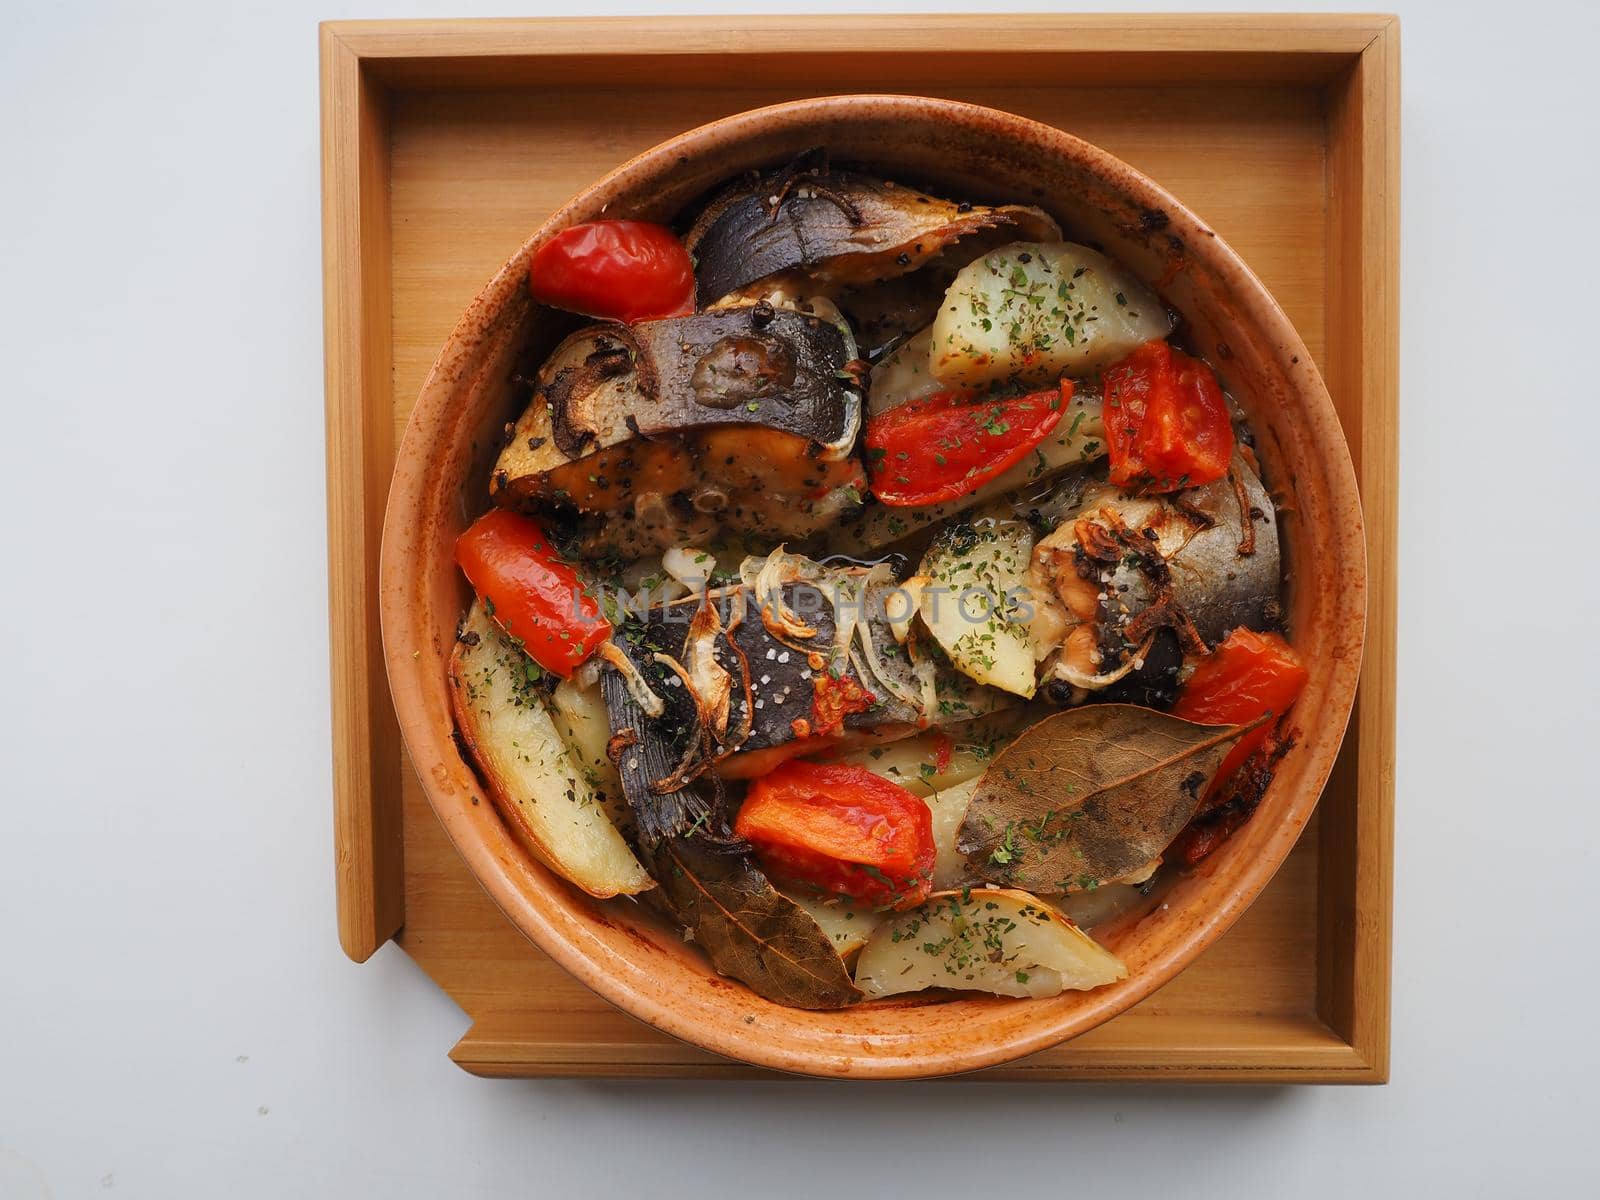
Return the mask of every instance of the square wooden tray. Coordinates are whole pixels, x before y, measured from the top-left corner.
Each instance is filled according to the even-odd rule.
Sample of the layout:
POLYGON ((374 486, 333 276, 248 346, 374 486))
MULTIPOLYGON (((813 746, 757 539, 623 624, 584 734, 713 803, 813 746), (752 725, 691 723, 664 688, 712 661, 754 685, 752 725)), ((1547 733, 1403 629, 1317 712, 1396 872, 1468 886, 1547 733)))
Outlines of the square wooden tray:
POLYGON ((495 908, 449 846, 403 756, 382 665, 375 585, 382 514, 397 439, 436 352, 477 290, 551 210, 611 167, 667 136, 729 113, 804 95, 887 90, 948 96, 1014 111, 1071 131, 1130 161, 1181 197, 1239 250, 1286 308, 1324 372, 1355 456, 1366 511, 1372 588, 1367 651, 1357 708, 1339 764, 1310 827, 1277 877, 1237 926, 1176 980, 1133 1010, 1082 1037, 982 1078, 1382 1082, 1388 1071, 1397 439, 1398 27, 1394 17, 1043 16, 800 17, 331 23, 321 29, 330 585, 338 916, 343 948, 359 962, 392 936, 473 1018, 451 1055, 466 1070, 487 1075, 742 1077, 766 1074, 681 1044, 611 1008, 543 957, 495 908))

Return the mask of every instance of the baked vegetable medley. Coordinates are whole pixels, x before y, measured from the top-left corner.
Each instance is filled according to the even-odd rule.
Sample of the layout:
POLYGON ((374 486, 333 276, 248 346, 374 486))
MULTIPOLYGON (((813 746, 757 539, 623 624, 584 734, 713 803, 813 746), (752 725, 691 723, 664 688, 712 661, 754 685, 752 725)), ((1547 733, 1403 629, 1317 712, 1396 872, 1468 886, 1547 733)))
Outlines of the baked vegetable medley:
POLYGON ((1038 998, 1124 979, 1124 963, 1093 935, 1157 904, 1162 883, 1194 867, 1251 817, 1293 737, 1290 713, 1308 675, 1286 637, 1276 508, 1241 410, 1151 285, 1094 247, 1073 242, 1041 208, 948 200, 812 154, 732 182, 677 227, 610 219, 563 230, 532 256, 529 291, 570 334, 519 374, 527 405, 505 432, 484 513, 459 538, 456 557, 476 597, 461 622, 449 674, 460 741, 501 814, 531 852, 584 893, 652 905, 723 973, 776 1003, 818 1010, 928 989, 1038 998))

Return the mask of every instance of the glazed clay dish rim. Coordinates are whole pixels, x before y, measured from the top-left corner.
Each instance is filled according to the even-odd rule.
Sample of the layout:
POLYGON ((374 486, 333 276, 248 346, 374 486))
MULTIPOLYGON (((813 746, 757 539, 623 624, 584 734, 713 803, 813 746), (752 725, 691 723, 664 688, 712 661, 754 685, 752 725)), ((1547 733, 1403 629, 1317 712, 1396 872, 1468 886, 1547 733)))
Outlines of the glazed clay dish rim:
POLYGON ((556 963, 616 1007, 688 1043, 756 1065, 810 1075, 891 1078, 943 1075, 997 1065, 1061 1043, 1123 1012, 1175 977, 1237 919, 1279 868, 1304 827, 1332 768, 1354 700, 1365 620, 1365 552, 1354 470, 1331 399, 1299 335, 1258 278, 1198 217, 1133 167, 1070 134, 1009 113, 958 102, 911 96, 837 96, 791 102, 729 116, 665 141, 606 174, 546 220, 470 305, 429 373, 399 449, 385 517, 379 575, 381 620, 388 677, 404 741, 426 796, 468 868, 513 923, 556 963), (1120 984, 1042 1001, 968 996, 940 1004, 882 1002, 833 1012, 809 1012, 773 1006, 699 960, 698 983, 674 989, 671 934, 628 919, 615 901, 600 907, 530 857, 501 822, 454 741, 444 678, 449 645, 440 645, 426 581, 433 525, 476 515, 488 501, 464 514, 447 491, 448 451, 466 443, 450 401, 475 369, 473 351, 497 331, 497 317, 517 291, 534 248, 563 227, 599 216, 619 196, 733 145, 754 165, 763 138, 781 140, 803 129, 824 145, 828 133, 891 120, 975 131, 1066 163, 1144 211, 1166 213, 1172 234, 1185 236, 1189 254, 1224 291, 1238 321, 1255 329, 1272 365, 1298 399, 1294 422, 1313 449, 1337 528, 1325 529, 1346 572, 1334 594, 1321 598, 1330 652, 1307 691, 1321 700, 1319 725, 1307 729, 1292 795, 1271 787, 1258 812, 1188 882, 1196 884, 1162 950, 1120 984))

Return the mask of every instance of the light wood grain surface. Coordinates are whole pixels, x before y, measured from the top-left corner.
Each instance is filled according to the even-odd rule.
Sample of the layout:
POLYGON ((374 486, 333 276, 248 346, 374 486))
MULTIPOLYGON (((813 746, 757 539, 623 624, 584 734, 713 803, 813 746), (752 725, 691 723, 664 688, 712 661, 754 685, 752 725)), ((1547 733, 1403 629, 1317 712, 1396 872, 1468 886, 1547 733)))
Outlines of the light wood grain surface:
MULTIPOLYGON (((669 23, 342 23, 325 34, 325 158, 330 171, 388 183, 356 217, 337 204, 329 217, 329 293, 368 296, 356 313, 330 308, 329 396, 361 396, 359 419, 330 402, 330 485, 335 627, 367 619, 357 582, 382 500, 382 469, 438 348, 476 291, 551 210, 618 162, 676 132, 735 111, 809 94, 892 86, 1001 107, 1069 130, 1128 160, 1185 200, 1245 257, 1284 306, 1327 376, 1351 438, 1369 505, 1375 641, 1349 746, 1313 824, 1268 890, 1229 934, 1173 983, 1124 1016, 1070 1044, 1005 1069, 1006 1077, 1380 1080, 1386 1071, 1393 680, 1393 505, 1395 390, 1393 195, 1397 43, 1384 19, 1099 19, 1039 17, 1001 34, 970 20, 864 18, 846 28, 788 19, 669 23), (862 29, 894 32, 899 53, 872 55, 869 75, 859 65, 862 29), (716 72, 683 70, 682 56, 718 55, 716 72), (328 128, 348 139, 353 110, 370 137, 327 145, 328 128), (1087 87, 1108 73, 1142 86, 1087 87), (661 86, 665 69, 697 86, 661 86), (579 53, 603 32, 604 55, 579 53), (804 30, 804 53, 785 52, 804 30)), ((340 891, 345 948, 359 959, 403 923, 397 940, 475 1019, 452 1057, 479 1074, 752 1075, 621 1016, 547 961, 500 916, 448 845, 385 723, 393 721, 372 685, 370 627, 335 650, 336 721, 345 723, 338 833, 351 886, 340 891)))

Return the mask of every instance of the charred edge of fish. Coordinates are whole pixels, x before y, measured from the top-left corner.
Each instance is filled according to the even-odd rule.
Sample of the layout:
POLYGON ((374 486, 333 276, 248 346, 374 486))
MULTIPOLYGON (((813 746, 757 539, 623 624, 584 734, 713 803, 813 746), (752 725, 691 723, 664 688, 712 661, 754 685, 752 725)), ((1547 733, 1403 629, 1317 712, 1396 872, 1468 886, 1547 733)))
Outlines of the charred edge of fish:
POLYGON ((552 435, 557 447, 569 458, 580 458, 598 438, 600 427, 592 418, 584 426, 577 419, 597 388, 605 381, 620 377, 634 367, 635 353, 625 345, 609 346, 597 341, 596 347, 579 367, 565 367, 557 371, 544 392, 552 414, 552 435))
POLYGON ((653 657, 655 662, 674 672, 680 680, 696 706, 696 725, 675 766, 666 775, 649 781, 648 786, 652 793, 659 796, 679 792, 709 769, 713 758, 711 733, 705 722, 701 699, 695 691, 689 671, 670 655, 656 651, 653 657))
POLYGON ((625 675, 614 667, 601 671, 601 686, 609 727, 618 731, 607 745, 621 780, 623 793, 635 817, 641 843, 651 846, 697 825, 703 826, 713 818, 714 797, 709 798, 693 786, 668 794, 657 794, 650 789, 649 782, 671 771, 670 748, 659 719, 649 719, 634 698, 625 675))
POLYGON ((726 737, 733 678, 718 660, 719 643, 725 632, 719 612, 720 604, 709 589, 701 593, 700 601, 685 637, 681 655, 686 662, 657 650, 652 659, 676 674, 694 707, 694 728, 677 766, 666 776, 650 782, 650 790, 659 795, 681 789, 708 770, 714 762, 727 754, 726 737))
POLYGON ((725 630, 728 646, 738 665, 742 705, 741 724, 736 734, 728 737, 727 754, 735 753, 748 739, 753 729, 754 695, 748 658, 734 635, 743 623, 747 609, 747 600, 742 587, 735 598, 725 630))
MULTIPOLYGON (((796 181, 803 174, 825 173, 828 168, 828 156, 826 146, 814 146, 800 152, 771 175, 768 184, 772 191, 767 202, 775 219, 796 181)), ((755 178, 759 187, 761 177, 758 172, 755 178)))
POLYGON ((547 372, 531 403, 548 405, 555 445, 570 462, 618 442, 614 433, 602 444, 601 433, 624 427, 633 437, 651 438, 710 426, 759 425, 817 441, 842 457, 846 438, 854 434, 863 388, 847 357, 842 331, 824 318, 772 306, 757 330, 748 305, 630 326, 591 326, 572 335, 550 356, 553 363, 592 347, 579 364, 567 363, 547 372), (623 411, 599 412, 601 387, 632 372, 633 382, 620 402, 623 411))
MULTIPOLYGON (((1077 541, 1074 567, 1081 578, 1102 588, 1095 638, 1104 664, 1124 663, 1130 653, 1139 652, 1161 628, 1171 628, 1185 649, 1201 653, 1206 648, 1191 619, 1175 599, 1169 564, 1156 548, 1157 533, 1150 525, 1136 532, 1129 529, 1118 512, 1105 507, 1092 516, 1080 517, 1073 528, 1077 541), (1125 605, 1119 614, 1111 606, 1123 604, 1118 594, 1112 592, 1104 576, 1122 562, 1130 563, 1144 578, 1152 594, 1150 602, 1137 614, 1128 618, 1125 605)), ((1207 527, 1215 522, 1202 512, 1207 527)))
POLYGON ((871 176, 792 163, 778 171, 737 182, 707 205, 686 236, 685 243, 697 260, 697 296, 703 305, 752 290, 761 283, 813 272, 831 284, 868 283, 912 272, 953 242, 984 229, 1012 224, 1021 236, 1052 238, 1060 234, 1055 222, 1040 210, 1014 205, 995 207, 960 205, 871 176), (831 268, 848 261, 850 267, 843 274, 831 268))
POLYGON ((1228 476, 1240 512, 1241 538, 1237 548, 1237 554, 1241 557, 1253 556, 1256 549, 1256 537, 1254 523, 1258 512, 1250 502, 1244 481, 1236 470, 1229 469, 1228 476))
POLYGON ((622 754, 627 749, 638 744, 639 740, 639 732, 633 728, 624 728, 616 731, 608 740, 606 746, 606 754, 611 763, 615 766, 620 764, 622 754))
POLYGON ((1204 654, 1209 648, 1186 610, 1174 597, 1168 583, 1157 595, 1153 601, 1125 624, 1121 636, 1133 645, 1139 644, 1163 627, 1174 631, 1186 653, 1204 654))

